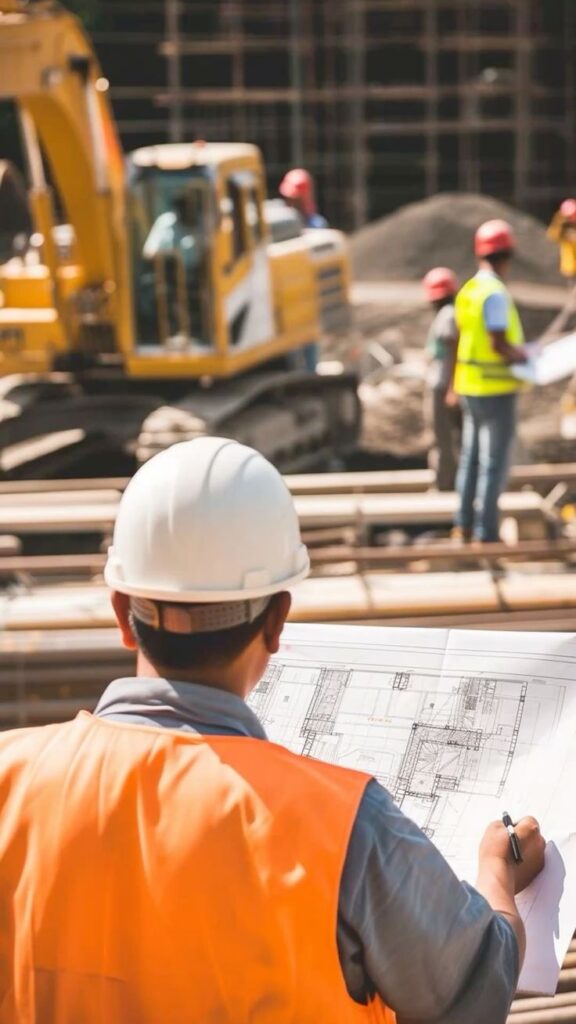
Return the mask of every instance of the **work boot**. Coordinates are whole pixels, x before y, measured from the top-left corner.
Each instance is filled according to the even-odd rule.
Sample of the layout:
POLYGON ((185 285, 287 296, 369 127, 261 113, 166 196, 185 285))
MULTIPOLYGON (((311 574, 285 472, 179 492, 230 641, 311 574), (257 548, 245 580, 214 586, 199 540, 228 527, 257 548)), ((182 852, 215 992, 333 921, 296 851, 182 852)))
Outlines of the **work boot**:
POLYGON ((472 542, 472 530, 456 526, 452 528, 450 535, 450 539, 457 544, 466 544, 472 542))

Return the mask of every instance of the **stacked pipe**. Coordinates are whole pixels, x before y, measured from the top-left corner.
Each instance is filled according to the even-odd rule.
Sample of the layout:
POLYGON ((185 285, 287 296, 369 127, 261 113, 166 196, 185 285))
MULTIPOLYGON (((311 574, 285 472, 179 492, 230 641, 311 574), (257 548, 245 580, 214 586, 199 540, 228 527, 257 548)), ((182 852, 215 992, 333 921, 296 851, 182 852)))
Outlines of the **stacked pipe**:
POLYGON ((576 940, 573 938, 561 970, 556 996, 550 997, 524 997, 518 999, 513 1003, 507 1024, 576 1024, 576 940))
POLYGON ((38 632, 24 631, 4 632, 0 634, 0 729, 43 724, 72 718, 81 709, 92 710, 100 695, 111 680, 134 672, 134 657, 121 646, 119 634, 115 628, 102 629, 50 630, 38 632))

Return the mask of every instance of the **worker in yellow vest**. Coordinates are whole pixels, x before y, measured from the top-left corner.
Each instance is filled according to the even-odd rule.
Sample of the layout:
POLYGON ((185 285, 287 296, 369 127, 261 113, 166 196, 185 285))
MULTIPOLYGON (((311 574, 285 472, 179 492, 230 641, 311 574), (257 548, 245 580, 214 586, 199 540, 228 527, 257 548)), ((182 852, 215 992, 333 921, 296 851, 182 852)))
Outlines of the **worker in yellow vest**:
POLYGON ((516 824, 524 863, 514 864, 507 831, 500 821, 489 826, 480 845, 477 889, 461 884, 428 838, 404 815, 379 783, 364 774, 297 755, 269 741, 259 720, 245 702, 276 650, 290 605, 289 589, 308 573, 309 562, 291 497, 279 473, 257 452, 227 439, 199 438, 162 452, 139 469, 122 498, 105 572, 124 645, 137 653, 136 676, 111 683, 92 714, 83 711, 72 722, 0 733, 0 1023, 7 1024, 350 1024, 418 1021, 440 1024, 504 1024, 524 953, 524 934, 513 896, 542 869, 544 842, 533 818, 516 824))
POLYGON ((547 230, 548 237, 559 245, 560 255, 560 272, 573 283, 576 276, 576 199, 568 198, 563 201, 555 214, 547 230))
POLYGON ((492 220, 481 225, 475 235, 475 252, 479 262, 478 272, 461 289, 456 299, 455 312, 459 334, 453 390, 460 397, 464 414, 462 446, 456 484, 460 500, 454 535, 466 541, 494 542, 499 539, 498 501, 506 483, 510 455, 515 435, 517 393, 523 387, 510 370, 513 364, 527 361, 522 325, 514 302, 505 284, 515 249, 515 241, 511 227, 504 220, 492 220))

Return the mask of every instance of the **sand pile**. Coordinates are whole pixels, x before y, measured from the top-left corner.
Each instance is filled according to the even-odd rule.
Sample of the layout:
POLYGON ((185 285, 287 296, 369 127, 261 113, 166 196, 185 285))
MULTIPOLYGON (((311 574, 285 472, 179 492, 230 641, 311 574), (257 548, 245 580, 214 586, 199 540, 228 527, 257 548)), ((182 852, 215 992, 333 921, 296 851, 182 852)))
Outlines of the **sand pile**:
POLYGON ((559 276, 557 247, 548 241, 543 223, 499 201, 482 195, 445 193, 404 207, 389 216, 367 226, 356 233, 351 242, 354 277, 358 280, 418 280, 434 265, 445 265, 453 268, 462 279, 471 275, 475 268, 472 246, 473 233, 484 220, 502 217, 512 225, 518 240, 518 253, 514 262, 513 279, 544 284, 559 284, 563 279, 559 276))

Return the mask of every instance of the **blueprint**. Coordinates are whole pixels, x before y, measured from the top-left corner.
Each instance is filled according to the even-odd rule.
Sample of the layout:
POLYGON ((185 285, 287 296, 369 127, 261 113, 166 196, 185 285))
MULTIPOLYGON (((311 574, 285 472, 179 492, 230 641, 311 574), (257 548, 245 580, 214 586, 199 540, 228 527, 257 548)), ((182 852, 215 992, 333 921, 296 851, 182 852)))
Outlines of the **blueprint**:
POLYGON ((532 353, 527 363, 515 364, 512 368, 512 373, 518 378, 533 384, 544 386, 571 377, 576 371, 576 333, 571 333, 541 348, 535 342, 528 345, 528 351, 532 353))
MULTIPOLYGON (((487 823, 507 810, 515 819, 531 813, 539 819, 544 833, 560 837, 556 849, 570 849, 571 862, 576 860, 573 844, 566 846, 566 837, 576 832, 576 802, 568 799, 576 766, 576 636, 561 634, 291 625, 285 629, 282 646, 249 700, 271 739, 296 752, 370 773, 387 788, 406 814, 416 821, 447 858, 459 877, 475 881, 477 845, 487 823)), ((560 963, 576 923, 576 903, 565 911, 563 937, 555 946, 560 963)), ((533 915, 534 901, 528 893, 523 902, 533 915)))

